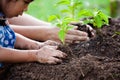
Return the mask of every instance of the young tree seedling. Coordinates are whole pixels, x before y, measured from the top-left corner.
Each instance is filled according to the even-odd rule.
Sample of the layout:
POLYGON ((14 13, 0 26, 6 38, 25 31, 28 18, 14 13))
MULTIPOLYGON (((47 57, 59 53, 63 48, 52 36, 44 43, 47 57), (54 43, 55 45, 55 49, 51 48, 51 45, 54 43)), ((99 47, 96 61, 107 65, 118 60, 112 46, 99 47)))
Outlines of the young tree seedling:
POLYGON ((108 20, 109 17, 102 12, 103 11, 97 10, 93 11, 87 10, 83 10, 79 13, 79 17, 85 17, 83 18, 88 17, 84 20, 84 24, 88 24, 89 23, 94 24, 92 25, 96 28, 100 28, 104 25, 108 25, 109 21, 108 20))
POLYGON ((58 34, 60 39, 63 44, 65 43, 65 38, 67 31, 73 28, 73 25, 70 25, 70 23, 76 21, 74 22, 79 21, 75 18, 76 14, 75 14, 78 7, 79 5, 80 7, 81 3, 79 0, 61 0, 55 5, 59 6, 57 5, 61 6, 62 5, 66 6, 66 9, 63 9, 60 11, 62 15, 53 15, 49 17, 49 21, 51 22, 52 21, 57 24, 54 25, 60 28, 59 34, 58 34))
POLYGON ((72 25, 68 25, 72 22, 79 22, 79 20, 81 16, 83 17, 87 17, 89 18, 85 18, 87 19, 83 21, 85 25, 86 24, 90 23, 97 28, 101 28, 103 25, 108 24, 108 16, 103 13, 101 13, 103 12, 99 10, 93 11, 95 12, 88 10, 83 10, 79 11, 78 8, 79 7, 83 4, 78 0, 60 0, 56 5, 62 6, 62 5, 66 6, 66 8, 61 10, 60 13, 62 15, 53 15, 49 17, 49 21, 51 22, 51 21, 55 23, 55 27, 56 26, 60 28, 59 34, 58 34, 60 39, 63 44, 65 43, 65 38, 67 31, 73 28, 73 27, 72 25))

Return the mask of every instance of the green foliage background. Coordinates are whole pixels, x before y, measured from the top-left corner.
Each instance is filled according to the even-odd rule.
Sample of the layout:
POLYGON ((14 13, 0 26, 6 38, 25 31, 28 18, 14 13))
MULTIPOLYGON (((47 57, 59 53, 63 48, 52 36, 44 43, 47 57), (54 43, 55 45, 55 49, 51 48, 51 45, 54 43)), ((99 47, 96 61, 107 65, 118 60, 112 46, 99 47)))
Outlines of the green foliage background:
MULTIPOLYGON (((59 14, 59 9, 64 8, 63 6, 61 7, 56 7, 55 5, 57 1, 58 3, 58 0, 33 0, 35 1, 31 3, 28 9, 27 13, 39 19, 47 21, 48 17, 51 15, 55 14, 59 14)), ((96 8, 102 10, 105 14, 110 15, 110 0, 81 0, 79 1, 83 2, 84 5, 81 7, 85 9, 86 8, 91 9, 96 8)))

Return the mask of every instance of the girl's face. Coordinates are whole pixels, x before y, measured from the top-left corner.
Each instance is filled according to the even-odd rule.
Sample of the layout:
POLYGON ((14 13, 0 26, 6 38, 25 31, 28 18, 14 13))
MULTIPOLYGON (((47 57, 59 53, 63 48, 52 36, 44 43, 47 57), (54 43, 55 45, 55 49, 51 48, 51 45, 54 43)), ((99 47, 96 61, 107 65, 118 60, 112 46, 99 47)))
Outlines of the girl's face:
POLYGON ((10 18, 13 17, 17 17, 18 15, 22 15, 25 10, 26 12, 29 4, 30 3, 34 0, 12 0, 8 2, 5 3, 7 4, 3 6, 3 13, 4 13, 6 17, 10 18))

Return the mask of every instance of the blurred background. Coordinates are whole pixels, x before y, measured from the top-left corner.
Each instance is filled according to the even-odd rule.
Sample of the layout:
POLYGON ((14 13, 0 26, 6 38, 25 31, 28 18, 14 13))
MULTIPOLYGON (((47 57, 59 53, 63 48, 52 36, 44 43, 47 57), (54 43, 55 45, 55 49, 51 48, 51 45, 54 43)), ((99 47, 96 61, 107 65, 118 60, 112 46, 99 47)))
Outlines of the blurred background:
MULTIPOLYGON (((48 18, 50 15, 59 14, 59 11, 60 7, 56 7, 56 2, 57 4, 58 0, 33 0, 35 1, 31 3, 29 7, 27 12, 26 13, 31 15, 39 19, 46 21, 48 20, 48 18)), ((83 9, 89 9, 94 10, 92 9, 96 8, 100 10, 104 12, 103 13, 107 14, 109 16, 114 17, 116 17, 114 18, 119 17, 120 13, 119 7, 120 5, 120 0, 78 0, 81 1, 83 5, 82 8, 83 9)), ((63 6, 62 8, 64 8, 63 6)))

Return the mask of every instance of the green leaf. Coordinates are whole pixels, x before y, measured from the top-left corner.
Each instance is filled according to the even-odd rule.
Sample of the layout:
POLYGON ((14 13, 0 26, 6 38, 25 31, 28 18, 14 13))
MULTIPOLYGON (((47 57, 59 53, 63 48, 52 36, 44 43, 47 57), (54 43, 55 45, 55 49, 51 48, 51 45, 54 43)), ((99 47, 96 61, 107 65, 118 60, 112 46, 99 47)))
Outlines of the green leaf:
POLYGON ((105 24, 108 24, 109 23, 108 16, 101 12, 99 14, 101 18, 105 21, 105 24))
POLYGON ((96 15, 94 18, 94 22, 95 22, 94 26, 98 27, 96 28, 101 28, 103 24, 103 23, 99 15, 96 15))
POLYGON ((93 14, 91 11, 87 10, 81 10, 78 14, 79 17, 85 16, 89 16, 90 17, 91 16, 92 18, 93 14))
POLYGON ((74 19, 69 17, 65 17, 63 20, 66 22, 76 21, 74 19))
POLYGON ((68 9, 64 9, 60 11, 63 13, 69 13, 69 10, 68 9))
POLYGON ((82 5, 82 2, 75 2, 73 6, 74 8, 78 8, 77 7, 82 5))
POLYGON ((68 25, 70 22, 75 21, 73 18, 68 17, 64 17, 62 20, 62 24, 63 24, 66 25, 64 24, 68 25))
POLYGON ((66 33, 65 31, 61 29, 58 34, 59 37, 63 44, 65 43, 65 39, 66 33))
POLYGON ((57 16, 55 15, 51 15, 48 19, 49 22, 53 21, 57 19, 57 16))
POLYGON ((72 26, 68 26, 67 29, 67 30, 71 30, 75 27, 71 25, 72 26))
POLYGON ((62 0, 58 2, 57 5, 65 5, 70 4, 70 1, 68 0, 62 0))
POLYGON ((60 28, 61 28, 61 24, 59 23, 54 23, 55 25, 56 26, 60 28))
POLYGON ((94 20, 92 19, 87 19, 83 21, 83 24, 88 24, 89 23, 93 24, 94 22, 94 20))

